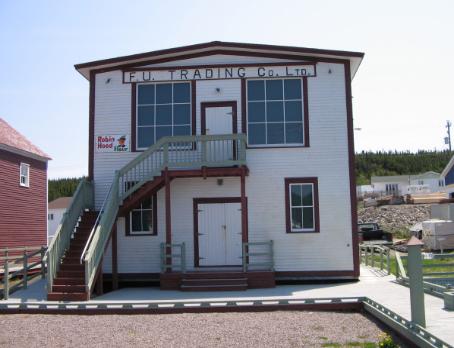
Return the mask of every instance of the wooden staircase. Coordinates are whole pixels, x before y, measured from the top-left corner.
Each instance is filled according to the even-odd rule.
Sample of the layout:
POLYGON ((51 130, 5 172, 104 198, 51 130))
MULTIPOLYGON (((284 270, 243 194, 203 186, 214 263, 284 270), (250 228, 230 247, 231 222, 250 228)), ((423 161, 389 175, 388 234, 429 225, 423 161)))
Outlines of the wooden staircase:
POLYGON ((96 220, 99 212, 89 211, 85 211, 83 214, 68 248, 65 253, 56 276, 53 282, 52 289, 48 293, 47 299, 54 301, 84 301, 88 299, 88 295, 85 289, 85 273, 84 264, 80 264, 80 258, 96 220))
POLYGON ((232 271, 228 272, 191 272, 185 273, 181 281, 180 289, 183 291, 234 291, 247 290, 248 286, 248 279, 245 273, 238 271, 232 271))

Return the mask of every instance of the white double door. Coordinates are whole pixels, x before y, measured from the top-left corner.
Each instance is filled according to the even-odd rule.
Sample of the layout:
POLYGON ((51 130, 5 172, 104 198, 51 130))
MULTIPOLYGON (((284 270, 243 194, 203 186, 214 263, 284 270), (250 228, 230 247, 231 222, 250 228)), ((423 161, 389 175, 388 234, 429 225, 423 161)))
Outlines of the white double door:
POLYGON ((242 242, 241 219, 241 203, 211 203, 209 204, 200 204, 198 207, 198 234, 199 256, 199 266, 234 266, 242 264, 242 242))

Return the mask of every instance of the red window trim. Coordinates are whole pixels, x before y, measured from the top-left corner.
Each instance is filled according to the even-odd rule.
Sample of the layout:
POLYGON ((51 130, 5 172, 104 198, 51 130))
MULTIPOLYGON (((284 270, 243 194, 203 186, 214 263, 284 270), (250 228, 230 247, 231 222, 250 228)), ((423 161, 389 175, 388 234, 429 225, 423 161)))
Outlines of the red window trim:
POLYGON ((285 203, 286 225, 286 233, 290 233, 294 234, 301 233, 319 233, 320 231, 319 201, 318 192, 318 178, 314 177, 302 177, 298 178, 285 178, 285 203), (290 189, 289 191, 290 184, 313 184, 314 190, 313 194, 314 204, 314 230, 310 231, 292 231, 291 226, 290 198, 290 189))
POLYGON ((153 224, 152 229, 153 227, 152 233, 131 233, 130 226, 130 214, 133 209, 125 214, 125 234, 127 237, 131 237, 152 236, 156 236, 158 235, 157 222, 157 195, 153 193, 152 200, 152 204, 153 224))

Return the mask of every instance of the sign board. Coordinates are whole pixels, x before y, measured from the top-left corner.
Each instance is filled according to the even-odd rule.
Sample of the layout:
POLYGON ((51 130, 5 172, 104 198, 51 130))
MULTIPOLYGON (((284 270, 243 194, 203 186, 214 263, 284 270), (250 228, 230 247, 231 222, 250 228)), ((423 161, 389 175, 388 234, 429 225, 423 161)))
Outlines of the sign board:
POLYGON ((118 135, 99 135, 95 136, 95 152, 130 152, 130 138, 129 134, 122 134, 118 135))
POLYGON ((127 71, 123 71, 123 83, 170 81, 210 80, 221 79, 261 78, 305 77, 312 77, 316 76, 316 69, 314 64, 290 64, 286 65, 254 66, 218 67, 172 69, 173 68, 156 70, 150 69, 127 71))

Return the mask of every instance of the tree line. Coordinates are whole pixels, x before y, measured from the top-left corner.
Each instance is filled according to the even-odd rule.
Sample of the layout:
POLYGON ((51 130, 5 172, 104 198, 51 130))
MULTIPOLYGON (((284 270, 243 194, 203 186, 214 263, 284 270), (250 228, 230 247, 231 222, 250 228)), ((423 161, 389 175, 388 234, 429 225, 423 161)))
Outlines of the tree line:
POLYGON ((80 177, 78 178, 72 178, 52 179, 48 181, 48 202, 52 201, 60 197, 69 197, 73 195, 79 183, 82 178, 80 177))

